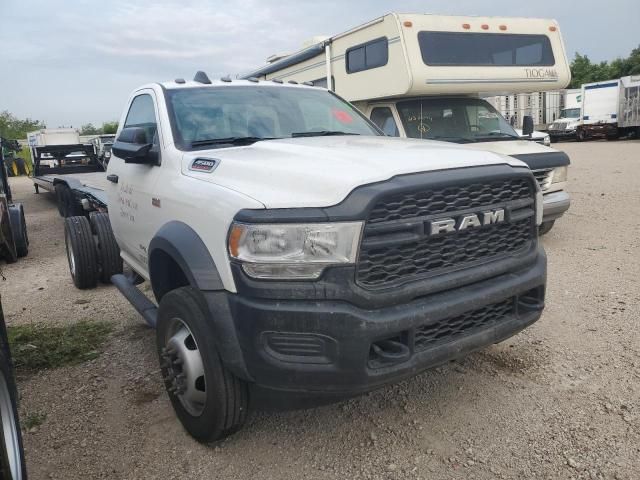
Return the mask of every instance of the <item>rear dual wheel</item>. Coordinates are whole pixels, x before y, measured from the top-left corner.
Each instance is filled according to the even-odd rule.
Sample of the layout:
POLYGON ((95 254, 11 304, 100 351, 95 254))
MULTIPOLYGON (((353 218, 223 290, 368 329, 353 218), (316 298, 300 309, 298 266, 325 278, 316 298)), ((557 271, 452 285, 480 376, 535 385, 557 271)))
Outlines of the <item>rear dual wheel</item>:
POLYGON ((90 217, 78 216, 69 217, 65 219, 65 242, 70 272, 75 286, 80 289, 94 288, 99 280, 104 283, 110 283, 111 276, 122 272, 123 267, 119 249, 109 223, 107 213, 94 213, 90 217))

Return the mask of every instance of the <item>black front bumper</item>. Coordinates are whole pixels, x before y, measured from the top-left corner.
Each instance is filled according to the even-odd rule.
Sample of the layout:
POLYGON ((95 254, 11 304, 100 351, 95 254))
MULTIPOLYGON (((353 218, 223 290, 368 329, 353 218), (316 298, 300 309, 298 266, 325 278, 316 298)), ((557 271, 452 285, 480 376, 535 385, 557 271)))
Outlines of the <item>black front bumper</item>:
POLYGON ((405 303, 374 309, 363 308, 341 300, 280 300, 252 297, 236 294, 226 294, 227 312, 232 318, 245 365, 250 379, 263 389, 302 394, 345 396, 361 393, 415 375, 421 371, 446 362, 507 338, 538 320, 543 310, 546 278, 546 256, 540 248, 535 261, 522 269, 458 288, 436 293, 405 303), (501 305, 500 317, 473 324, 474 312, 490 312, 493 305, 501 305), (432 328, 436 324, 445 326, 435 333, 432 328), (464 329, 463 320, 473 327, 464 329))

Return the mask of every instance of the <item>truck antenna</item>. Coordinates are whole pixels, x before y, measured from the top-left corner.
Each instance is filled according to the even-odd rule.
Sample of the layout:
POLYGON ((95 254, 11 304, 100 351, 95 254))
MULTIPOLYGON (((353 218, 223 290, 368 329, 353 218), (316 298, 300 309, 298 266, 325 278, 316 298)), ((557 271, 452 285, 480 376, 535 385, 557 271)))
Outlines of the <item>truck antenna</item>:
POLYGON ((198 71, 195 75, 193 81, 198 82, 204 84, 211 84, 212 82, 204 71, 198 71))

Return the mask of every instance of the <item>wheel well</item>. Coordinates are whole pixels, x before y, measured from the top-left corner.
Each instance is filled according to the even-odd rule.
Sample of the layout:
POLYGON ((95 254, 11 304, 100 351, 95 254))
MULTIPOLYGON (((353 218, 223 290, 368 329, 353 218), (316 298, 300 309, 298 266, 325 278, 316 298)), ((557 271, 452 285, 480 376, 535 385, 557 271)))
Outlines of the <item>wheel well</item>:
POLYGON ((161 250, 156 250, 152 252, 149 261, 149 270, 153 292, 158 303, 166 293, 177 288, 190 285, 187 276, 178 263, 168 254, 161 250))

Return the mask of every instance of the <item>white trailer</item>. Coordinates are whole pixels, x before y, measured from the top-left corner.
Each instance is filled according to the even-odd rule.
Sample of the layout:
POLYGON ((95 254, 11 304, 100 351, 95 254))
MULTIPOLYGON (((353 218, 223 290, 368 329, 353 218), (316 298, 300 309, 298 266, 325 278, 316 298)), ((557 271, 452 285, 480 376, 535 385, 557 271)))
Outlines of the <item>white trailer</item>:
POLYGON ((581 93, 582 99, 582 124, 578 127, 577 134, 578 141, 593 137, 604 137, 611 140, 634 133, 640 134, 640 75, 623 77, 615 80, 589 83, 582 85, 581 93))
POLYGON ((482 97, 510 93, 514 94, 563 89, 570 82, 571 74, 558 23, 548 19, 481 17, 391 13, 339 34, 314 43, 291 55, 270 57, 266 65, 240 77, 285 82, 308 82, 327 87, 352 102, 387 135, 441 140, 464 144, 469 147, 513 156, 527 163, 536 175, 545 194, 545 232, 569 207, 569 196, 564 190, 569 159, 565 154, 529 141, 533 125, 525 129, 527 141, 482 97))

